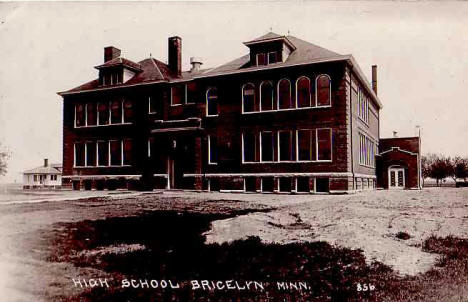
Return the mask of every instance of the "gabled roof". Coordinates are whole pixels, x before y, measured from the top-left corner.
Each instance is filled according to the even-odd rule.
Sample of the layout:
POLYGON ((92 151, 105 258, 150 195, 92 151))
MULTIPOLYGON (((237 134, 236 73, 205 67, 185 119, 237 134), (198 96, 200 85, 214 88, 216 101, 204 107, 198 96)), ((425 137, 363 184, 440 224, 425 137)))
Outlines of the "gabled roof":
POLYGON ((127 59, 121 57, 117 57, 102 64, 94 67, 97 69, 101 69, 115 66, 122 65, 130 69, 132 69, 136 71, 141 71, 141 65, 138 63, 133 62, 127 59))
MULTIPOLYGON (((215 68, 203 75, 208 76, 212 76, 235 72, 241 70, 246 71, 250 71, 262 69, 270 69, 274 66, 276 67, 281 66, 281 67, 297 65, 322 61, 346 60, 349 56, 344 56, 316 45, 289 35, 288 40, 292 42, 296 48, 287 58, 285 62, 279 62, 274 64, 258 66, 250 66, 250 55, 248 54, 215 68)), ((263 38, 261 37, 255 40, 263 38)))
POLYGON ((265 43, 274 41, 281 40, 285 43, 293 50, 295 49, 295 48, 294 44, 290 41, 289 41, 288 37, 284 36, 271 32, 268 33, 262 36, 252 40, 244 43, 246 46, 250 46, 256 44, 265 43))
MULTIPOLYGON (((291 52, 284 62, 278 62, 273 64, 258 66, 251 66, 249 53, 243 56, 215 68, 202 70, 195 73, 186 71, 182 72, 182 76, 178 77, 171 73, 167 64, 153 58, 149 58, 133 64, 137 64, 141 71, 131 79, 125 83, 109 86, 100 86, 98 80, 94 80, 67 91, 59 92, 59 95, 64 95, 99 90, 105 90, 123 87, 156 83, 161 82, 172 82, 187 81, 199 78, 204 78, 235 74, 247 72, 252 72, 302 65, 314 64, 343 61, 347 62, 377 105, 382 109, 382 104, 375 93, 352 55, 342 55, 314 44, 292 36, 283 36, 270 32, 265 35, 244 43, 245 45, 249 45, 281 39, 292 45, 291 52)), ((130 64, 131 61, 121 58, 117 58, 96 67, 107 66, 113 66, 116 64, 130 64)))
POLYGON ((61 164, 52 164, 46 167, 42 166, 38 167, 28 170, 24 171, 23 174, 62 174, 61 170, 62 166, 61 164))

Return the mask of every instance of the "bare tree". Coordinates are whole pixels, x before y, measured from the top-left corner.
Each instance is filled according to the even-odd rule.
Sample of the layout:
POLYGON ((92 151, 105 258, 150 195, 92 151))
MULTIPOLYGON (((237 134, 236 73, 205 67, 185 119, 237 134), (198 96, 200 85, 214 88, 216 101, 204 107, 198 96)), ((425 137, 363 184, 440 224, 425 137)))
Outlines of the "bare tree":
POLYGON ((421 160, 421 164, 423 183, 423 187, 425 178, 431 177, 431 173, 433 164, 434 164, 439 157, 437 154, 431 153, 423 156, 422 156, 421 160))
POLYGON ((1 143, 0 146, 0 176, 5 175, 7 171, 7 160, 9 159, 10 153, 1 146, 1 143))
POLYGON ((456 182, 457 180, 458 179, 463 179, 465 182, 468 172, 468 158, 464 158, 457 156, 452 161, 452 177, 456 182))

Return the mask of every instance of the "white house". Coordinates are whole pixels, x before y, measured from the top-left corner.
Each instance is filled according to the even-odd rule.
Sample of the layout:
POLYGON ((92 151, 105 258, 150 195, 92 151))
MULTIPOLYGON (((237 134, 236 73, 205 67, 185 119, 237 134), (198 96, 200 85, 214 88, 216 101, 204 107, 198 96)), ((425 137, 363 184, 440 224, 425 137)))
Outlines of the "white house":
POLYGON ((62 164, 49 164, 48 159, 44 159, 44 165, 33 169, 29 170, 23 172, 23 189, 49 188, 61 188, 62 164))

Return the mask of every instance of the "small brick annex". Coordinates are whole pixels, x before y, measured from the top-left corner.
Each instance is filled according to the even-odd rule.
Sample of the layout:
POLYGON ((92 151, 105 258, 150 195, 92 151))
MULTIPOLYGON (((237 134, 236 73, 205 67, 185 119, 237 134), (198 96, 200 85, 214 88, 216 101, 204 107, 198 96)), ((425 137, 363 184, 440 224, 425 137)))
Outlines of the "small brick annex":
MULTIPOLYGON (((122 57, 119 49, 111 46, 104 49, 104 63, 95 67, 99 72, 98 78, 70 90, 58 93, 63 97, 63 186, 78 189, 184 189, 241 192, 314 193, 324 192, 343 193, 376 188, 379 145, 379 118, 382 105, 377 96, 377 67, 372 68, 372 85, 370 85, 352 55, 341 55, 295 37, 269 33, 261 37, 244 43, 250 49, 248 54, 216 68, 201 69, 201 58, 191 58, 192 69, 182 72, 182 38, 173 36, 168 39, 168 64, 153 58, 147 58, 137 63, 122 57)), ((400 157, 400 165, 408 168, 407 177, 413 177, 413 157, 404 152, 398 155, 392 151, 380 155, 381 165, 400 157)), ((408 179, 407 184, 412 185, 412 180, 408 179)))
MULTIPOLYGON (((404 138, 389 138, 380 140, 380 151, 377 157, 377 186, 385 189, 394 188, 398 188, 398 179, 394 179, 392 184, 392 171, 401 171, 403 178, 400 182, 404 185, 400 188, 409 189, 415 189, 420 188, 420 137, 406 137, 404 138)), ((395 173, 394 177, 399 177, 395 173)))

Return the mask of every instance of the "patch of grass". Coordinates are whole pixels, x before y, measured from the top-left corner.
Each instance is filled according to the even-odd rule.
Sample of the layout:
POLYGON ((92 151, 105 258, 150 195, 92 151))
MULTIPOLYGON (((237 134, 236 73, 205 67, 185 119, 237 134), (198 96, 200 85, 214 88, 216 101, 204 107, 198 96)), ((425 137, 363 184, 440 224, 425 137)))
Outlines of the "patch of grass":
POLYGON ((451 237, 443 238, 430 237, 423 245, 424 251, 442 254, 438 267, 425 274, 412 277, 400 277, 389 267, 377 262, 367 265, 362 251, 336 247, 323 242, 282 244, 263 244, 257 236, 229 243, 205 245, 202 233, 208 230, 211 220, 229 217, 221 215, 160 211, 137 217, 123 217, 94 221, 86 221, 65 225, 53 245, 55 249, 50 261, 68 261, 78 266, 99 269, 115 275, 138 279, 173 280, 181 282, 182 289, 174 290, 121 288, 120 283, 109 289, 92 288, 75 297, 68 297, 66 301, 145 301, 373 301, 445 301, 455 286, 468 283, 468 241, 451 237), (264 282, 267 290, 263 292, 251 291, 193 291, 188 280, 206 280, 253 280, 264 282), (146 247, 123 253, 106 253, 93 256, 92 251, 87 258, 73 256, 84 250, 99 250, 103 245, 138 244, 146 247), (282 291, 275 288, 276 281, 305 281, 310 288, 302 291, 282 291), (358 291, 358 283, 376 286, 374 291, 358 291))

